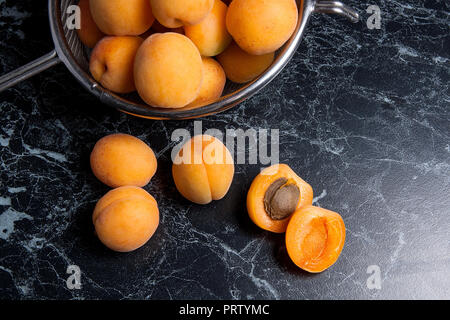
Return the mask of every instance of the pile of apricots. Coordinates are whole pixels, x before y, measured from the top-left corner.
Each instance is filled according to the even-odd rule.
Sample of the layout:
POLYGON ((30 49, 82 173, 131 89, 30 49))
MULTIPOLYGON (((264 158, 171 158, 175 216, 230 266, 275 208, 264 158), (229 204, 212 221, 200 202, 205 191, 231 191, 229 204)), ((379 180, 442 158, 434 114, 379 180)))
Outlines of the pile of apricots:
MULTIPOLYGON (((286 246, 288 254, 294 263, 303 270, 313 273, 322 272, 336 262, 344 246, 346 229, 342 217, 337 213, 321 208, 313 206, 313 188, 285 164, 277 164, 262 170, 253 181, 247 195, 247 210, 250 218, 256 225, 265 230, 276 233, 285 233, 286 246)), ((132 251, 144 245, 153 235, 159 224, 159 209, 156 201, 143 187, 149 183, 157 169, 157 160, 151 148, 140 139, 126 134, 112 134, 101 139, 96 143, 91 153, 90 162, 93 173, 100 181, 113 188, 97 202, 92 217, 97 235, 101 242, 111 249, 120 252, 132 251)), ((232 183, 234 175, 234 162, 231 154, 225 145, 215 137, 207 135, 199 135, 193 137, 183 145, 172 160, 172 175, 176 187, 182 196, 194 203, 204 205, 223 198, 227 193, 232 183)))
POLYGON ((81 27, 77 31, 81 42, 93 50, 90 57, 90 71, 94 79, 108 90, 121 94, 137 91, 144 102, 151 106, 161 108, 195 108, 214 101, 222 96, 227 78, 234 83, 246 83, 258 78, 272 63, 275 56, 274 52, 283 46, 294 32, 298 21, 298 8, 295 0, 113 0, 80 0, 79 5, 81 12, 81 27))

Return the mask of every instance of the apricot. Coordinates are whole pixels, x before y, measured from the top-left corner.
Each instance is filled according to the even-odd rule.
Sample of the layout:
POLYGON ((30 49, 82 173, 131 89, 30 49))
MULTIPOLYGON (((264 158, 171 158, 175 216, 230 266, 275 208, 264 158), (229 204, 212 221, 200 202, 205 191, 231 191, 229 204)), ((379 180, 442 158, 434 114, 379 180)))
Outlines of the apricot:
POLYGON ((133 71, 135 56, 144 39, 136 36, 118 36, 116 37, 108 36, 100 40, 92 52, 90 59, 90 71, 95 80, 99 82, 104 87, 116 93, 128 93, 136 90, 134 82, 134 78, 133 71))
POLYGON ((241 49, 237 44, 232 42, 224 52, 217 57, 225 72, 228 79, 236 83, 245 83, 254 80, 266 70, 272 63, 275 57, 274 53, 270 53, 263 55, 251 55, 241 49))
POLYGON ((102 32, 108 35, 123 36, 136 36, 142 34, 150 28, 154 20, 149 0, 90 0, 90 8, 92 16, 97 25, 102 32))
POLYGON ((192 25, 201 22, 211 11, 215 0, 169 0, 171 1, 163 0, 150 0, 153 13, 157 20, 163 25, 169 28, 174 28, 181 27, 184 25, 192 25))
POLYGON ((168 108, 181 108, 195 100, 200 90, 203 78, 203 64, 199 51, 189 38, 178 33, 168 32, 169 33, 157 34, 152 35, 146 39, 139 49, 136 56, 134 68, 134 77, 137 90, 142 99, 148 104, 155 107, 168 108))
POLYGON ((198 204, 207 204, 214 200, 220 200, 226 195, 231 185, 234 174, 234 165, 232 157, 229 151, 221 141, 214 137, 207 135, 198 135, 187 141, 173 159, 172 173, 175 184, 179 192, 187 199, 198 204))
POLYGON ((313 200, 313 191, 311 186, 301 178, 286 164, 278 164, 264 169, 260 173, 253 181, 247 195, 247 208, 249 216, 254 223, 262 229, 276 233, 281 233, 285 232, 292 214, 298 209, 306 205, 311 205, 313 200))
POLYGON ((342 218, 338 213, 317 207, 311 206, 305 206, 300 208, 292 215, 286 231, 286 245, 288 254, 294 263, 303 270, 313 273, 321 272, 328 268, 336 262, 342 251, 345 241, 345 235, 346 231, 344 222, 342 218))
POLYGON ((98 201, 93 213, 93 221, 97 235, 101 242, 110 249, 120 252, 127 252, 135 250, 145 244, 152 236, 156 230, 159 224, 159 212, 156 200, 143 189, 132 186, 125 186, 110 191, 98 201))
POLYGON ((203 79, 199 94, 195 100, 187 106, 190 107, 201 106, 214 101, 221 97, 226 83, 226 76, 224 71, 220 64, 212 58, 207 58, 202 58, 203 64, 203 79))
POLYGON ((276 51, 291 37, 297 25, 298 17, 298 10, 295 0, 233 0, 229 7, 226 19, 226 23, 228 30, 238 45, 247 52, 254 55, 261 55, 276 51))
POLYGON ((99 40, 106 35, 98 28, 93 19, 91 15, 89 4, 89 0, 80 0, 78 4, 81 14, 80 29, 77 29, 77 33, 81 42, 89 48, 93 48, 97 44, 99 40))
POLYGON ((95 145, 90 156, 90 162, 93 173, 98 179, 107 185, 114 188, 122 186, 137 186, 142 187, 149 183, 156 171, 157 167, 157 161, 154 153, 150 147, 141 140, 130 135, 124 134, 112 134, 100 139, 95 145))
POLYGON ((216 56, 225 50, 227 46, 231 43, 232 39, 231 35, 228 32, 226 26, 226 20, 227 6, 221 0, 215 0, 213 8, 206 18, 199 23, 194 25, 189 25, 184 27, 186 36, 192 40, 199 50, 202 56, 216 56))

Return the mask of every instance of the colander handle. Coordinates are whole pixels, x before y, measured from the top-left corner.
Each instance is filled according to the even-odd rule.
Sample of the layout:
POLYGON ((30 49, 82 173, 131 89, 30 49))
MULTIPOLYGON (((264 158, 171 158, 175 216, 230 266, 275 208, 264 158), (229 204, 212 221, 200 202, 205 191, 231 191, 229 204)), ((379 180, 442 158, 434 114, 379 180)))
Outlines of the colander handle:
POLYGON ((25 65, 7 74, 0 77, 0 92, 1 92, 20 82, 29 78, 61 62, 55 50, 53 51, 25 65))
POLYGON ((359 20, 359 15, 356 10, 355 10, 339 1, 325 1, 319 0, 315 2, 314 12, 325 13, 329 13, 341 15, 349 20, 354 23, 357 23, 359 20))

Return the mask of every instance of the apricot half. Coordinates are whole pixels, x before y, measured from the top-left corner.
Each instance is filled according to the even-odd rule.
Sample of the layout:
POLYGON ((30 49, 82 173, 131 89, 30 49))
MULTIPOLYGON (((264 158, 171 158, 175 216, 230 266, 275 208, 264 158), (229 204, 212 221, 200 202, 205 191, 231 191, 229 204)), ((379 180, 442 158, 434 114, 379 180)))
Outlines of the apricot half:
POLYGON ((132 186, 125 186, 110 191, 98 201, 93 213, 93 221, 97 235, 102 243, 112 250, 120 252, 127 252, 132 251, 142 246, 149 240, 156 230, 159 224, 159 212, 156 200, 144 190, 140 188, 132 186))
POLYGON ((343 248, 345 241, 345 235, 346 231, 344 222, 342 218, 338 213, 321 208, 312 206, 305 206, 298 209, 292 216, 289 222, 286 232, 286 245, 288 254, 294 263, 303 270, 313 273, 321 272, 328 268, 336 262, 343 248))
POLYGON ((228 30, 236 42, 242 49, 250 54, 257 55, 265 54, 276 51, 291 37, 297 25, 298 17, 298 10, 295 0, 233 0, 230 5, 227 14, 226 22, 228 30))
POLYGON ((285 232, 291 216, 297 209, 307 205, 311 205, 313 198, 313 191, 311 186, 297 175, 290 167, 285 164, 277 164, 262 170, 258 176, 253 181, 247 195, 247 207, 248 213, 252 221, 262 229, 277 233, 281 233, 285 232))
POLYGON ((187 199, 198 204, 207 204, 214 200, 222 199, 228 191, 232 182, 234 174, 234 165, 232 157, 229 151, 221 141, 214 137, 207 135, 199 135, 194 137, 184 144, 181 149, 174 157, 173 162, 172 172, 175 184, 179 192, 187 199))
POLYGON ((98 179, 107 185, 114 188, 122 186, 146 186, 155 173, 157 168, 157 160, 151 148, 141 140, 130 135, 124 134, 113 134, 102 138, 95 145, 90 156, 90 162, 93 173, 98 179))

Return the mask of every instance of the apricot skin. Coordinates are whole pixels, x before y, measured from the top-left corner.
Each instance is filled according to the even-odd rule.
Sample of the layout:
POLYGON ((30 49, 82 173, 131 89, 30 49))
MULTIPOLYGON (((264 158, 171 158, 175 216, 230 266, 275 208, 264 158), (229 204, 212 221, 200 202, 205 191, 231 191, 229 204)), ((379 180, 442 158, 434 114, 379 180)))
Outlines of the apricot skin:
POLYGON ((222 199, 228 191, 231 185, 234 174, 234 165, 232 157, 229 151, 221 141, 213 137, 206 135, 200 135, 194 137, 187 142, 176 156, 172 168, 172 172, 175 184, 179 192, 187 199, 198 204, 207 204, 214 200, 222 199), (185 162, 180 161, 184 157, 185 162))
POLYGON ((226 83, 226 76, 224 70, 218 62, 211 58, 206 58, 202 58, 203 64, 203 79, 199 94, 195 100, 187 106, 190 107, 201 106, 214 101, 221 97, 226 83))
POLYGON ((90 162, 93 173, 98 179, 107 185, 114 188, 122 186, 137 186, 142 187, 149 183, 156 171, 157 167, 157 160, 151 148, 138 138, 125 134, 112 134, 101 139, 96 143, 90 156, 90 162))
POLYGON ((209 15, 198 24, 185 26, 185 34, 192 40, 199 50, 202 56, 216 56, 225 50, 232 40, 231 36, 228 32, 226 26, 226 19, 227 7, 221 0, 215 0, 213 8, 209 15))
POLYGON ((93 214, 93 221, 97 235, 101 242, 110 249, 120 252, 127 252, 135 250, 143 245, 149 240, 156 230, 159 224, 159 210, 155 199, 143 189, 135 187, 127 186, 114 189, 107 193, 97 204, 93 214))
POLYGON ((266 54, 278 50, 292 35, 297 25, 298 17, 298 10, 295 0, 233 0, 230 5, 227 15, 226 22, 228 30, 236 42, 242 49, 250 54, 257 55, 266 54))
POLYGON ((264 196, 267 190, 273 182, 280 178, 292 179, 300 190, 300 197, 297 205, 297 209, 307 205, 311 205, 313 200, 313 191, 311 186, 297 175, 290 167, 285 164, 278 164, 264 169, 253 181, 247 195, 247 209, 249 216, 254 223, 262 229, 276 233, 282 233, 286 231, 291 215, 281 220, 273 220, 266 212, 264 206, 264 196))
POLYGON ((94 21, 91 15, 89 4, 89 0, 80 0, 78 4, 81 12, 81 24, 80 29, 77 29, 77 33, 79 37, 81 42, 88 47, 91 48, 95 47, 99 40, 103 38, 105 35, 97 26, 94 21))
POLYGON ((151 106, 165 108, 181 108, 195 100, 200 90, 203 78, 203 66, 201 57, 198 50, 191 40, 183 35, 177 33, 170 32, 162 34, 156 34, 152 35, 146 39, 139 49, 135 58, 134 75, 136 87, 139 94, 144 101, 151 106))
POLYGON ((154 20, 149 0, 90 0, 90 7, 92 16, 97 25, 102 32, 108 35, 123 36, 136 36, 142 34, 150 28, 154 20))
POLYGON ((90 71, 95 80, 107 89, 117 93, 129 93, 135 91, 134 77, 133 73, 134 63, 136 53, 143 41, 142 38, 134 36, 118 36, 116 37, 108 36, 99 41, 92 52, 90 60, 90 71))
POLYGON ((343 219, 338 213, 328 210, 310 205, 298 209, 292 216, 289 222, 286 232, 286 246, 288 254, 294 263, 303 270, 313 273, 318 273, 323 271, 332 266, 338 259, 344 246, 346 229, 343 219))
POLYGON ((184 25, 192 25, 201 22, 210 12, 213 6, 214 0, 150 0, 153 13, 157 20, 163 25, 169 28, 176 28, 181 27, 184 25))
POLYGON ((265 71, 272 63, 275 57, 274 53, 270 53, 256 56, 255 55, 251 55, 241 49, 234 41, 224 52, 217 57, 225 72, 228 79, 233 82, 238 83, 246 83, 255 79, 265 71))

